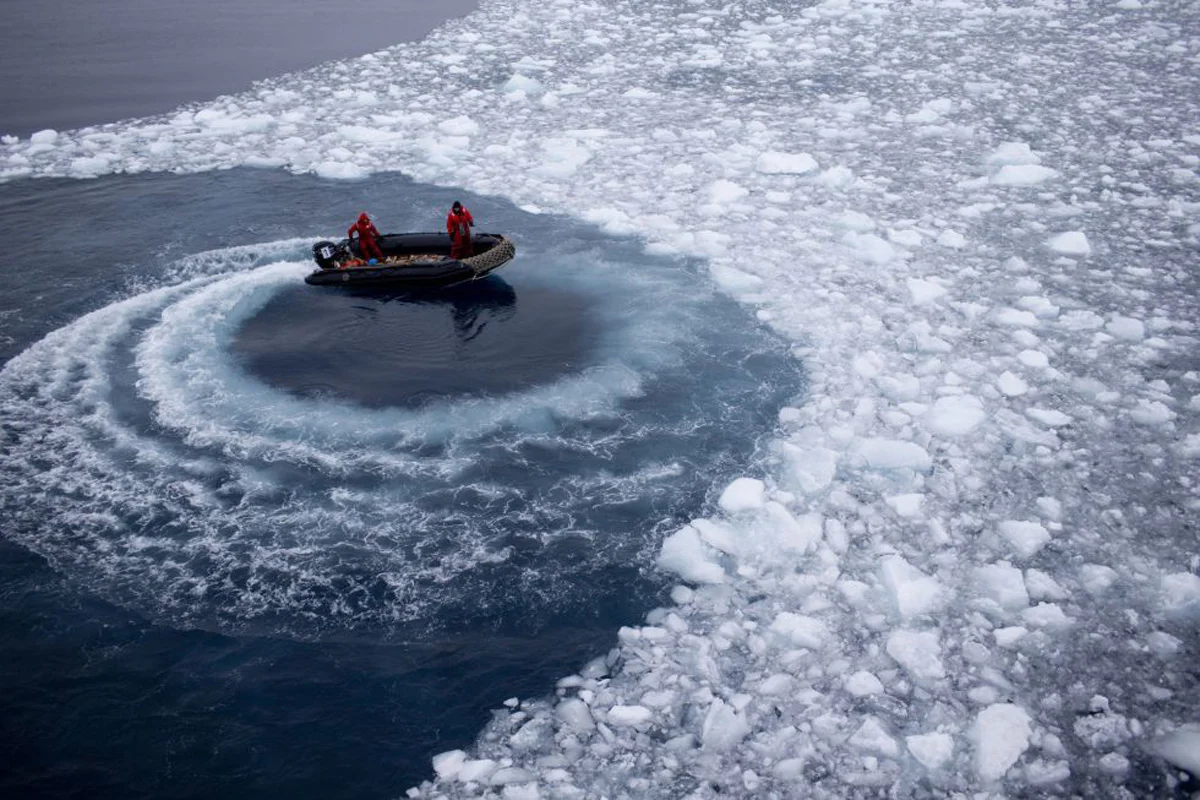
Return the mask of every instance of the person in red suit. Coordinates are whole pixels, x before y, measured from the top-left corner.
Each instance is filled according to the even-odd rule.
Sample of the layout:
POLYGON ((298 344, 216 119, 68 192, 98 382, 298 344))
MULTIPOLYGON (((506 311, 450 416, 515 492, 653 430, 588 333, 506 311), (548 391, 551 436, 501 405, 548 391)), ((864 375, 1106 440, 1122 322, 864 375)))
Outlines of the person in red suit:
POLYGON ((470 212, 460 202, 455 201, 445 223, 451 240, 451 248, 450 257, 456 259, 470 257, 473 253, 470 228, 475 224, 470 212))
POLYGON ((348 229, 348 238, 353 239, 356 231, 358 235, 359 247, 363 259, 370 259, 383 260, 383 255, 378 245, 377 240, 380 234, 366 212, 362 212, 356 223, 348 229))

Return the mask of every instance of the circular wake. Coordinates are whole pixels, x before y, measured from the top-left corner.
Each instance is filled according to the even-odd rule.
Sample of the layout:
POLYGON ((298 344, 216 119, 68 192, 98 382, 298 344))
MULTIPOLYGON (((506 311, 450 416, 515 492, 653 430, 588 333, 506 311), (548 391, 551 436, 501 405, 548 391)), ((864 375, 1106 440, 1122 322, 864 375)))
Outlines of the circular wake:
MULTIPOLYGON (((142 291, 60 328, 12 360, 0 374, 4 459, 0 505, 16 538, 104 597, 174 624, 311 637, 354 630, 408 634, 469 618, 507 627, 570 611, 623 591, 646 563, 663 526, 694 511, 719 472, 732 469, 781 400, 795 393, 798 380, 776 345, 760 332, 716 331, 715 318, 740 313, 698 286, 687 268, 658 264, 651 271, 608 262, 592 245, 576 249, 569 274, 537 269, 537 254, 491 323, 521 313, 521 285, 544 291, 548 280, 595 316, 595 328, 570 360, 497 388, 485 385, 458 392, 417 392, 421 402, 363 401, 351 392, 308 392, 258 376, 244 342, 253 328, 259 352, 294 349, 285 329, 262 322, 308 270, 304 241, 206 253, 176 264, 170 284, 142 291)), ((301 375, 337 374, 347 359, 379 349, 363 348, 336 356, 318 353, 301 375)), ((467 335, 482 341, 478 313, 463 299, 467 335)), ((352 301, 372 312, 398 298, 358 297, 352 301)))

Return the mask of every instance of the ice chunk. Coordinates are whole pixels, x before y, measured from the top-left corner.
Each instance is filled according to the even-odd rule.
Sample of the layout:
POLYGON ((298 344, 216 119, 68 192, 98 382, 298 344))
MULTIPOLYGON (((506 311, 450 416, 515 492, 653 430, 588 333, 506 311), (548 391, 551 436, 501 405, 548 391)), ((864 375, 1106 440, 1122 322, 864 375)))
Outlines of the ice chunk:
POLYGON ((978 398, 972 395, 953 395, 939 398, 923 417, 922 422, 930 432, 940 436, 957 437, 968 434, 983 422, 987 415, 982 403, 978 398))
POLYGON ((1011 327, 1019 328, 1024 327, 1038 327, 1040 324, 1039 318, 1033 313, 1029 311, 1012 308, 1004 308, 996 312, 995 319, 999 324, 1011 327))
POLYGON ((711 204, 724 204, 739 200, 747 196, 750 192, 740 185, 727 180, 722 179, 713 182, 708 188, 708 199, 711 204))
POLYGON ((790 691, 794 681, 790 675, 783 673, 776 673, 763 680, 758 688, 758 692, 764 695, 771 696, 785 694, 790 691))
POLYGON ((1010 626, 1012 627, 998 628, 993 631, 993 635, 997 644, 1001 647, 1006 648, 1011 648, 1015 646, 1018 641, 1028 634, 1028 629, 1022 626, 1010 626))
POLYGON ((847 692, 855 697, 862 697, 882 693, 884 689, 883 685, 876 675, 863 669, 854 673, 847 678, 844 685, 847 692))
POLYGON ((1040 159, 1033 153, 1027 143, 1019 142, 1007 142, 1002 144, 987 157, 986 162, 991 167, 1001 167, 1007 165, 1023 165, 1040 163, 1040 159))
POLYGON ((1011 372, 1006 371, 999 376, 996 382, 997 388, 1005 395, 1011 397, 1015 397, 1023 395, 1028 391, 1028 384, 1018 376, 1011 372))
POLYGON ((861 259, 871 264, 884 264, 893 260, 897 254, 895 248, 886 240, 873 233, 860 233, 849 231, 843 235, 842 242, 854 250, 861 259))
POLYGON ((759 290, 763 281, 759 277, 743 271, 720 264, 710 264, 710 271, 714 280, 719 285, 731 294, 741 294, 755 292, 759 290))
POLYGON ((969 735, 975 747, 975 762, 976 770, 981 779, 988 782, 996 781, 1002 778, 1028 748, 1032 734, 1031 721, 1027 712, 1019 706, 1008 703, 998 703, 989 706, 979 713, 969 735))
POLYGON ((1140 320, 1135 318, 1120 316, 1116 316, 1105 325, 1105 330, 1116 338, 1128 341, 1142 341, 1145 337, 1145 324, 1140 320))
POLYGON ((1163 597, 1163 607, 1168 614, 1190 618, 1200 617, 1200 577, 1190 573, 1175 573, 1163 577, 1161 582, 1163 597))
POLYGON ((104 155, 95 156, 81 157, 72 160, 68 169, 70 174, 77 177, 96 177, 109 171, 112 161, 104 155))
POLYGON ((1109 710, 1107 699, 1099 696, 1093 700, 1090 714, 1077 717, 1071 727, 1078 738, 1092 748, 1100 750, 1110 750, 1120 746, 1130 739, 1132 734, 1127 718, 1122 715, 1113 713, 1109 710))
POLYGON ((634 727, 645 724, 653 719, 654 712, 642 705, 617 705, 608 710, 605 720, 612 725, 622 727, 634 727))
POLYGON ((1009 164, 1001 167, 991 179, 992 184, 1007 186, 1030 186, 1042 183, 1059 175, 1056 170, 1043 166, 1031 164, 1009 164))
POLYGON ((585 733, 596 728, 589 706, 578 698, 566 698, 556 705, 555 713, 566 726, 577 733, 585 733))
POLYGON ((999 563, 980 567, 975 570, 975 585, 982 596, 993 602, 1001 611, 1012 611, 1026 608, 1030 602, 1022 572, 1006 562, 999 563))
POLYGON ((1039 510, 1045 518, 1055 521, 1061 521, 1063 517, 1063 510, 1062 503, 1057 499, 1050 497, 1039 497, 1036 501, 1039 510))
POLYGON ((942 285, 932 280, 908 278, 906 283, 914 303, 919 304, 929 303, 945 295, 947 291, 942 285))
POLYGON ((1071 621, 1057 604, 1049 603, 1040 603, 1036 606, 1024 610, 1021 615, 1022 620, 1033 627, 1055 629, 1061 629, 1069 626, 1071 621))
POLYGON ((1200 725, 1191 724, 1182 726, 1174 731, 1156 740, 1152 745, 1154 752, 1176 766, 1189 772, 1194 776, 1200 776, 1200 725))
POLYGON ((851 184, 856 180, 853 171, 847 167, 841 165, 837 165, 824 171, 815 179, 817 183, 836 188, 844 187, 851 184))
POLYGON ((857 441, 852 453, 872 468, 885 470, 905 468, 923 472, 931 468, 932 460, 928 452, 921 446, 912 442, 875 438, 857 441))
POLYGON ((456 780, 462 783, 481 782, 488 779, 499 766, 496 761, 489 759, 465 760, 460 766, 456 774, 456 780))
POLYGON ((881 392, 887 397, 895 401, 900 402, 917 400, 921 395, 921 382, 916 376, 908 375, 884 375, 875 380, 881 392))
POLYGON ((757 159, 757 171, 768 174, 806 174, 819 170, 819 164, 809 153, 787 153, 771 151, 763 152, 757 159))
POLYGON ((823 524, 823 517, 817 513, 804 514, 797 518, 778 502, 770 501, 765 505, 767 523, 758 542, 769 548, 777 548, 779 553, 809 553, 821 539, 823 524))
POLYGON ((432 760, 433 768, 439 777, 445 779, 454 779, 466 761, 466 752, 457 749, 435 755, 432 760))
POLYGON ((1000 534, 1010 545, 1015 553, 1022 558, 1030 558, 1045 546, 1051 539, 1050 533, 1040 522, 1009 520, 998 523, 998 529, 1000 534))
POLYGON ((862 751, 879 754, 889 758, 894 758, 899 755, 899 745, 876 717, 869 716, 847 742, 852 746, 862 751))
POLYGON ((442 131, 453 136, 472 136, 479 132, 480 128, 478 124, 469 117, 461 115, 456 117, 446 120, 438 124, 438 128, 442 131))
POLYGON ((1164 425, 1172 421, 1176 415, 1171 409, 1161 402, 1154 400, 1139 399, 1135 407, 1130 412, 1130 418, 1138 424, 1150 427, 1164 425))
POLYGON ((864 213, 852 210, 847 210, 837 218, 838 224, 851 231, 860 232, 868 232, 874 230, 876 226, 874 219, 864 213))
POLYGON ((664 540, 657 561, 659 568, 678 575, 685 580, 696 583, 722 583, 725 579, 724 569, 710 558, 698 531, 693 526, 686 526, 664 540))
POLYGON ((701 518, 694 520, 691 524, 699 534, 704 543, 722 552, 730 554, 736 553, 738 549, 737 529, 706 519, 701 518))
POLYGON ((1061 427, 1069 424, 1074 421, 1072 417, 1062 412, 1055 409, 1049 409, 1037 407, 1026 409, 1026 415, 1032 419, 1047 427, 1061 427))
POLYGON ((1101 757, 1099 764, 1101 771, 1110 775, 1117 776, 1121 776, 1128 772, 1131 764, 1127 758, 1116 752, 1110 752, 1101 757))
POLYGON ((900 517, 907 519, 915 519, 920 517, 924 495, 919 493, 906 493, 906 494, 886 496, 885 501, 900 517))
POLYGON ((1095 564, 1086 564, 1080 570, 1080 582, 1089 593, 1095 596, 1103 594, 1117 579, 1117 572, 1108 566, 1095 564))
POLYGON ((1020 299, 1017 304, 1020 307, 1031 312, 1040 319, 1044 318, 1047 319, 1056 317, 1060 311, 1060 307, 1053 304, 1048 298, 1040 296, 1025 296, 1020 299))
POLYGON ((512 95, 535 95, 541 93, 544 88, 541 82, 524 74, 517 72, 503 85, 502 90, 506 93, 512 95))
POLYGON ((720 497, 719 504, 726 512, 733 513, 761 509, 765 502, 765 486, 762 480, 742 477, 736 479, 727 486, 720 497))
POLYGON ((1035 600, 1062 600, 1067 598, 1068 594, 1049 574, 1037 569, 1028 569, 1025 573, 1025 582, 1031 598, 1035 600))
MULTIPOLYGON (((542 156, 538 165, 533 171, 540 176, 553 179, 562 179, 572 176, 593 157, 592 151, 574 138, 568 137, 546 139, 540 143, 542 156)), ((615 233, 624 233, 630 230, 627 215, 617 209, 609 208, 597 208, 584 215, 590 220, 615 233)))
POLYGON ((505 786, 512 784, 528 783, 535 780, 535 776, 528 771, 519 767, 511 766, 498 769, 489 779, 489 784, 495 786, 505 786))
POLYGON ((1154 631, 1146 637, 1147 646, 1159 657, 1165 659, 1169 659, 1177 653, 1182 644, 1181 640, 1163 631, 1154 631))
POLYGON ((954 747, 954 740, 948 733, 939 733, 920 734, 907 736, 905 740, 910 753, 928 770, 937 770, 952 758, 954 747))
POLYGON ((816 650, 821 648, 827 635, 826 627, 818 619, 786 611, 778 614, 768 630, 785 638, 795 645, 816 650))
POLYGON ((938 581, 909 564, 904 558, 897 556, 889 556, 883 560, 879 568, 881 580, 891 595, 894 606, 902 618, 906 618, 929 613, 941 607, 943 600, 943 588, 938 581))
POLYGON ((716 751, 727 751, 733 748, 750 732, 750 728, 744 717, 718 697, 713 700, 702 725, 701 734, 701 742, 704 749, 716 751))
POLYGON ((823 447, 816 447, 805 449, 789 444, 784 444, 782 450, 790 467, 790 472, 802 492, 809 495, 821 492, 832 483, 836 473, 839 457, 836 451, 823 447))
POLYGON ((938 680, 945 677, 945 670, 941 660, 941 651, 937 634, 931 631, 917 631, 905 629, 899 629, 890 634, 886 644, 886 652, 914 678, 920 680, 938 680))
POLYGON ((1046 369, 1049 365, 1049 360, 1046 354, 1040 351, 1029 349, 1020 351, 1017 356, 1018 360, 1026 366, 1037 369, 1046 369))
MULTIPOLYGON (((923 238, 920 232, 912 229, 888 229, 887 234, 889 240, 903 246, 912 248, 919 247, 923 242, 923 238)), ((945 293, 945 289, 938 284, 931 281, 925 281, 921 279, 910 279, 915 281, 919 281, 923 283, 931 283, 941 289, 939 295, 945 293)), ((914 301, 922 302, 917 300, 914 292, 914 301)))
POLYGON ((319 177, 338 180, 357 180, 366 176, 369 172, 354 164, 342 161, 327 160, 317 163, 313 168, 313 172, 319 177))
POLYGON ((1047 246, 1056 252, 1068 255, 1087 255, 1092 251, 1086 236, 1083 231, 1069 231, 1056 235, 1047 241, 1047 246))
POLYGON ((1026 766, 1023 771, 1026 781, 1033 786, 1038 787, 1049 786, 1067 780, 1071 774, 1069 764, 1064 761, 1049 761, 1035 760, 1026 766))
POLYGON ((938 244, 948 248, 959 249, 965 246, 966 240, 964 236, 956 231, 948 229, 941 232, 936 240, 938 244))

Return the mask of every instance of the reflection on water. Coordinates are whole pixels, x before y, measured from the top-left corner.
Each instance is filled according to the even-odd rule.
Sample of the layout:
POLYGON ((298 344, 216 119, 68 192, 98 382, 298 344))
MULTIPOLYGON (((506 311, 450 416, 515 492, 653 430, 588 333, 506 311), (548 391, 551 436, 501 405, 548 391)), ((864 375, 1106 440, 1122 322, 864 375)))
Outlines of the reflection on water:
POLYGON ((598 329, 582 297, 554 287, 523 286, 519 312, 517 290, 500 277, 494 275, 480 281, 436 291, 413 292, 382 289, 296 286, 277 295, 237 333, 232 347, 246 369, 270 385, 307 397, 333 397, 369 407, 395 406, 412 408, 464 396, 495 397, 549 383, 587 364, 598 329))
POLYGON ((479 336, 490 323, 500 324, 512 317, 516 310, 517 295, 513 287, 499 277, 493 275, 480 280, 432 291, 400 291, 377 287, 356 287, 348 290, 353 296, 381 303, 427 304, 433 306, 448 307, 454 324, 454 330, 460 342, 467 343, 479 336))

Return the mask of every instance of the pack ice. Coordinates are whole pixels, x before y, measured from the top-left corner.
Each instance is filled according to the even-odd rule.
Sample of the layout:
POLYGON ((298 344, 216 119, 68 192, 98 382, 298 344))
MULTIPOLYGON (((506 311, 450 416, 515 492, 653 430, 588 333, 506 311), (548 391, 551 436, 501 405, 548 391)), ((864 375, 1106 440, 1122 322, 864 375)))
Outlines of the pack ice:
POLYGON ((1200 506, 1200 301, 1200 120, 1200 6, 1181 0, 1111 3, 824 0, 807 5, 785 2, 485 0, 477 12, 420 42, 260 84, 253 91, 140 122, 2 140, 0 178, 261 166, 353 179, 381 168, 582 217, 611 232, 639 237, 651 253, 703 257, 711 278, 792 343, 812 376, 811 392, 780 412, 774 440, 689 523, 665 538, 655 567, 679 581, 665 604, 619 634, 617 647, 560 681, 553 694, 500 711, 471 747, 442 753, 410 796, 536 798, 970 796, 1169 796, 1195 769, 1200 584, 1195 519, 1200 506))

